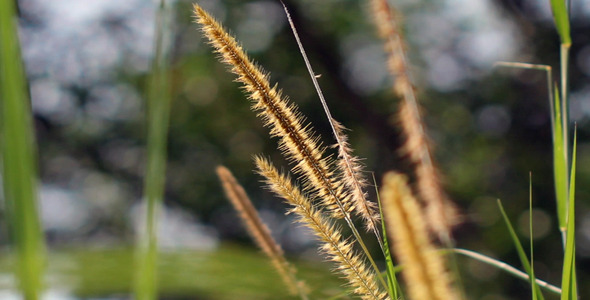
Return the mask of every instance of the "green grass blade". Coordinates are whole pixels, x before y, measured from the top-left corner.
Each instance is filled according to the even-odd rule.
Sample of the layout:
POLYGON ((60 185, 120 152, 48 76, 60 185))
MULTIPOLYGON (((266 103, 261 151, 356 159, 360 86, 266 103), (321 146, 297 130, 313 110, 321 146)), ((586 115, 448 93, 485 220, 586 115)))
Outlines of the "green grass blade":
POLYGON ((537 299, 537 291, 535 285, 534 276, 534 255, 533 230, 532 199, 532 173, 529 173, 529 238, 530 243, 529 246, 531 265, 530 279, 532 295, 532 300, 537 299))
POLYGON ((505 211, 502 205, 500 200, 498 200, 498 206, 500 210, 513 242, 518 254, 520 260, 523 267, 528 274, 531 281, 535 283, 534 285, 535 287, 533 290, 537 297, 536 299, 543 299, 543 297, 539 287, 536 285, 536 281, 533 273, 532 275, 532 270, 531 265, 524 249, 505 211))
POLYGON ((571 44, 570 27, 569 18, 565 0, 550 0, 551 7, 554 18, 554 21, 562 44, 571 44))
POLYGON ((567 153, 564 147, 565 141, 563 133, 563 126, 561 104, 558 88, 555 85, 554 90, 555 90, 553 104, 552 108, 555 110, 552 113, 554 120, 552 131, 553 135, 553 148, 554 178, 556 194, 557 208, 558 221, 564 244, 565 246, 565 236, 567 207, 568 187, 568 180, 569 176, 568 172, 567 153))
MULTIPOLYGON (((395 267, 393 261, 390 250, 386 228, 384 221, 381 221, 381 225, 383 244, 383 252, 385 260, 386 266, 386 272, 388 287, 388 291, 391 299, 404 299, 404 298, 401 292, 401 289, 396 277, 395 267)), ((374 184, 377 194, 377 202, 379 206, 379 210, 381 219, 384 220, 383 214, 380 198, 379 197, 378 186, 375 179, 373 173, 373 178, 374 184)))
MULTIPOLYGON (((395 269, 389 248, 388 240, 386 235, 386 231, 385 227, 382 221, 382 228, 384 249, 384 253, 386 265, 386 269, 388 288, 389 294, 392 295, 393 299, 401 299, 399 291, 400 291, 400 287, 395 274, 395 269)), ((379 203, 380 209, 381 211, 381 206, 379 203)), ((382 216, 382 211, 381 214, 382 216)))
MULTIPOLYGON (((569 134, 570 130, 569 103, 569 81, 568 77, 569 69, 569 56, 570 44, 562 44, 560 47, 560 64, 561 102, 561 117, 562 121, 563 141, 563 146, 565 157, 566 164, 569 166, 569 157, 570 153, 569 144, 570 139, 569 134)), ((566 176, 566 182, 570 179, 566 176)), ((569 175, 569 172, 566 172, 566 175, 569 175)), ((567 186, 569 187, 569 183, 567 186)))
POLYGON ((3 183, 6 207, 12 239, 15 243, 18 260, 17 265, 17 274, 19 285, 25 299, 39 299, 42 288, 42 279, 44 268, 45 246, 40 221, 38 217, 37 196, 37 180, 36 153, 32 115, 17 33, 15 2, 10 0, 1 0, 0 5, 0 66, 1 136, 1 150, 3 158, 3 183))
POLYGON ((569 199, 568 207, 566 239, 562 278, 562 291, 561 299, 563 300, 578 299, 577 290, 575 258, 575 182, 576 160, 577 134, 574 133, 572 164, 569 199))
POLYGON ((165 36, 168 29, 169 10, 166 6, 164 0, 162 0, 156 15, 155 53, 152 62, 152 72, 150 76, 147 97, 147 166, 144 184, 144 195, 146 203, 145 231, 139 238, 136 261, 135 298, 139 300, 148 300, 157 299, 157 228, 159 211, 162 201, 164 191, 166 160, 166 150, 170 105, 170 95, 168 77, 168 67, 164 48, 165 36))
MULTIPOLYGON (((569 79, 568 75, 569 63, 569 53, 570 47, 569 45, 561 44, 559 50, 559 54, 560 62, 559 60, 561 84, 561 118, 563 134, 563 152, 565 156, 565 163, 569 171, 570 153, 570 133, 569 90, 569 79)), ((566 170, 566 186, 569 187, 569 172, 566 170)))
POLYGON ((532 192, 532 173, 529 173, 529 235, 530 239, 529 240, 531 268, 529 274, 531 286, 532 296, 532 300, 539 299, 544 299, 539 287, 536 282, 536 279, 534 269, 534 259, 533 230, 532 199, 533 199, 532 192))

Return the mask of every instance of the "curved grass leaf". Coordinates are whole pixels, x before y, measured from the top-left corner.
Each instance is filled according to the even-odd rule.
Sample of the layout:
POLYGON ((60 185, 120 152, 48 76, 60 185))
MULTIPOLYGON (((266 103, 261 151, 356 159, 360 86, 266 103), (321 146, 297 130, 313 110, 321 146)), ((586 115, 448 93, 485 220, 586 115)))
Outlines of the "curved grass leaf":
POLYGON ((498 205, 506 225, 508 229, 514 245, 516 249, 520 260, 523 267, 529 276, 529 280, 531 280, 531 284, 534 285, 533 294, 536 295, 536 299, 544 299, 539 287, 536 282, 532 269, 531 265, 524 249, 504 209, 502 205, 500 200, 498 200, 498 205))

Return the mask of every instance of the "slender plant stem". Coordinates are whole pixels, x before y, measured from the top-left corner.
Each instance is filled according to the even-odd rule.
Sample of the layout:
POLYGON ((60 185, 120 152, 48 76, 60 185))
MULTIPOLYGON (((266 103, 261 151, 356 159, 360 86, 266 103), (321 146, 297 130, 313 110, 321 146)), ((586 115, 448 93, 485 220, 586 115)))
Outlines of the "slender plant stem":
MULTIPOLYGON (((570 163, 569 129, 570 120, 569 115, 569 81, 568 77, 569 63, 569 53, 570 45, 562 43, 560 47, 560 65, 561 87, 561 103, 563 139, 563 148, 564 160, 566 163, 566 172, 568 176, 565 176, 565 185, 569 191, 570 183, 569 173, 571 168, 570 163)), ((567 233, 563 230, 562 233, 563 243, 564 249, 566 244, 566 239, 567 233)), ((569 201, 567 201, 567 205, 569 205, 569 201)))
POLYGON ((144 196, 146 200, 145 232, 140 234, 139 241, 136 271, 135 294, 137 300, 149 300, 157 298, 157 225, 164 191, 166 156, 166 146, 169 117, 169 103, 170 99, 165 46, 166 33, 168 29, 168 17, 169 12, 166 6, 165 0, 161 0, 156 15, 156 21, 155 25, 156 37, 154 46, 155 50, 152 66, 152 73, 149 79, 147 111, 147 165, 144 186, 144 196))
MULTIPOLYGON (((465 256, 470 257, 484 263, 491 265, 507 272, 515 276, 527 280, 531 280, 528 274, 513 267, 503 262, 470 250, 458 248, 452 248, 444 251, 457 253, 465 256)), ((561 294, 561 289, 542 280, 536 279, 536 284, 556 294, 561 294)))
MULTIPOLYGON (((336 133, 336 129, 330 112, 318 82, 299 37, 290 15, 284 3, 281 1, 287 16, 288 20, 301 53, 313 83, 329 121, 332 130, 336 133)), ((368 259, 378 276, 384 288, 387 289, 387 284, 383 278, 379 269, 367 248, 360 234, 349 215, 343 207, 340 207, 345 217, 345 219, 352 232, 368 259)), ((384 251, 384 247, 379 232, 375 229, 378 228, 375 223, 373 232, 376 236, 382 251, 384 251)), ((340 140, 340 136, 338 134, 334 134, 337 141, 338 145, 342 145, 343 141, 340 140)), ((347 166, 352 163, 348 161, 348 157, 344 157, 343 159, 347 160, 347 166)))
POLYGON ((529 172, 529 238, 530 267, 529 274, 530 278, 531 278, 530 282, 532 294, 532 300, 545 300, 539 286, 536 283, 536 276, 534 270, 534 250, 533 217, 533 208, 532 204, 533 202, 532 179, 532 172, 529 172))
MULTIPOLYGON (((385 275, 388 281, 388 285, 390 296, 394 299, 404 299, 404 296, 397 279, 395 268, 389 245, 386 225, 383 221, 381 224, 383 235, 383 241, 384 245, 383 252, 385 260, 386 266, 385 275)), ((374 172, 371 173, 371 174, 377 197, 377 202, 379 206, 379 209, 381 220, 383 220, 383 214, 382 203, 379 194, 379 187, 376 180, 374 172)))
MULTIPOLYGON (((567 175, 569 175, 570 168, 570 150, 569 133, 570 129, 569 106, 569 79, 568 75, 569 65, 569 53, 570 45, 562 43, 560 49, 560 65, 561 87, 561 101, 563 140, 563 152, 565 156, 566 168, 567 175)), ((569 190, 569 183, 570 179, 569 176, 566 176, 565 181, 565 185, 569 190)))

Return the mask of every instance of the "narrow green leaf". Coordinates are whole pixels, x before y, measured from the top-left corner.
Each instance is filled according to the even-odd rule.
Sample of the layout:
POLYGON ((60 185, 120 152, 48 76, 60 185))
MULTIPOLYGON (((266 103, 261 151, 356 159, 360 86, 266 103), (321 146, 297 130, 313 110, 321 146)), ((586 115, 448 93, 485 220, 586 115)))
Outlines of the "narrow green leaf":
POLYGON ((561 105, 558 88, 555 85, 554 101, 552 107, 553 111, 551 112, 554 118, 553 129, 552 127, 553 139, 553 153, 554 177, 556 196, 558 220, 560 231, 565 232, 566 225, 568 186, 567 179, 569 178, 567 170, 567 154, 564 145, 563 124, 562 120, 561 105))
POLYGON ((576 163, 577 141, 577 128, 574 134, 571 175, 570 180, 570 189, 568 205, 567 224, 566 239, 562 277, 562 291, 561 300, 570 300, 578 299, 575 259, 575 181, 576 163))
POLYGON ((537 291, 535 287, 534 274, 534 258, 533 227, 532 203, 532 173, 529 173, 529 238, 530 243, 529 245, 529 249, 531 264, 530 281, 531 285, 532 297, 533 300, 537 299, 537 291))
POLYGON ((1 143, 4 197, 12 240, 15 244, 17 259, 17 277, 19 285, 25 299, 30 300, 39 299, 42 288, 42 279, 45 261, 45 248, 40 221, 38 217, 37 196, 37 155, 30 101, 27 90, 26 79, 21 57, 18 35, 17 36, 15 2, 10 0, 2 0, 0 4, 0 77, 1 143))
POLYGON ((570 26, 568 13, 565 0, 550 0, 551 7, 554 18, 555 25, 560 36, 561 42, 563 44, 567 44, 567 45, 571 44, 570 30, 570 26))
POLYGON ((147 162, 146 174, 144 180, 145 214, 145 232, 140 235, 137 247, 135 290, 135 298, 139 300, 150 300, 157 299, 157 267, 158 263, 157 234, 157 228, 159 212, 164 192, 166 161, 166 151, 170 104, 170 92, 166 52, 164 48, 166 35, 169 29, 169 9, 165 6, 165 1, 161 0, 159 8, 156 15, 154 52, 147 94, 147 162))
POLYGON ((529 174, 529 229, 530 253, 531 269, 529 273, 530 280, 532 293, 532 300, 539 299, 544 299, 539 286, 537 285, 534 269, 534 253, 533 248, 534 250, 533 227, 532 202, 533 197, 532 195, 532 173, 529 174))
POLYGON ((562 137, 564 160, 566 166, 565 179, 566 183, 565 186, 569 188, 569 179, 570 147, 570 134, 569 91, 569 53, 570 47, 562 44, 560 48, 560 74, 561 96, 560 100, 561 108, 562 137))
MULTIPOLYGON (((523 247, 504 209, 502 205, 500 200, 498 198, 498 206, 500 210, 508 230, 513 241, 513 243, 516 249, 520 260, 523 267, 529 276, 529 280, 535 282, 535 281, 534 274, 531 273, 532 269, 529 260, 523 247)), ((538 298, 536 299, 543 299, 542 293, 541 293, 540 289, 536 283, 534 283, 535 287, 533 290, 538 298)))
MULTIPOLYGON (((396 277, 396 271, 391 254, 389 246, 387 233, 385 223, 386 222, 382 221, 381 224, 383 243, 384 247, 383 249, 386 265, 386 273, 387 277, 388 289, 389 294, 392 299, 403 299, 403 296, 401 292, 401 289, 396 277)), ((373 173, 373 178, 374 184, 377 194, 377 202, 379 206, 380 218, 384 221, 382 208, 377 184, 373 173)))

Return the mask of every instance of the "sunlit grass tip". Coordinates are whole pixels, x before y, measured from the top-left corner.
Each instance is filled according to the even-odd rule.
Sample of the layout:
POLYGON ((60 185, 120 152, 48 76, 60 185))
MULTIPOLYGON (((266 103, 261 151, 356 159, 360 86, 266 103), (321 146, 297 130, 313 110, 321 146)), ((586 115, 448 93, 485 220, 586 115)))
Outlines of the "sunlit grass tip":
POLYGON ((238 76, 237 81, 242 83, 244 88, 252 102, 252 107, 264 121, 266 126, 270 128, 270 134, 279 138, 279 148, 295 166, 293 171, 301 177, 305 191, 313 193, 323 204, 333 217, 342 218, 348 215, 354 208, 342 182, 335 179, 331 166, 333 162, 324 156, 324 148, 318 143, 318 138, 304 122, 295 105, 287 100, 278 89, 276 85, 271 87, 269 80, 269 76, 251 61, 233 37, 229 35, 217 21, 199 6, 195 3, 194 8, 197 23, 201 24, 203 32, 220 57, 221 61, 230 66, 232 72, 238 76))

